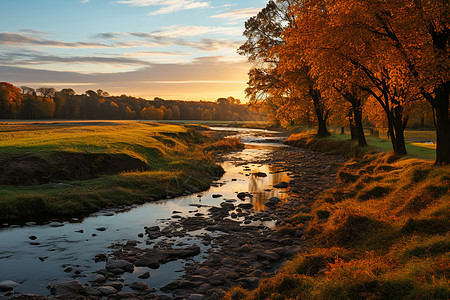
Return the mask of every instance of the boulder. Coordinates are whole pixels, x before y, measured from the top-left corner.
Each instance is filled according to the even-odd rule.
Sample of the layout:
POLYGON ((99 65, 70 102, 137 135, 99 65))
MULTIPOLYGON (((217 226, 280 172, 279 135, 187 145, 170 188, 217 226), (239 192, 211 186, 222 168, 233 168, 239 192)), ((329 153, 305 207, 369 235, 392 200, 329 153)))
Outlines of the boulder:
POLYGON ((109 259, 106 263, 106 268, 108 271, 116 269, 121 269, 127 272, 132 272, 134 271, 134 267, 133 264, 125 260, 116 260, 109 259))

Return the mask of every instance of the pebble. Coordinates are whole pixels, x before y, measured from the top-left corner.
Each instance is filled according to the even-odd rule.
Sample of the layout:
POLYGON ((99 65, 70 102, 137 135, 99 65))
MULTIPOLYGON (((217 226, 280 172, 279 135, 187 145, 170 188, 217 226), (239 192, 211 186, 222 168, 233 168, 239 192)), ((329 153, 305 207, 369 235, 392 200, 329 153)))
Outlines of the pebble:
POLYGON ((1 292, 5 292, 13 290, 15 287, 19 285, 19 284, 13 281, 9 280, 5 280, 5 281, 0 282, 0 290, 1 292))

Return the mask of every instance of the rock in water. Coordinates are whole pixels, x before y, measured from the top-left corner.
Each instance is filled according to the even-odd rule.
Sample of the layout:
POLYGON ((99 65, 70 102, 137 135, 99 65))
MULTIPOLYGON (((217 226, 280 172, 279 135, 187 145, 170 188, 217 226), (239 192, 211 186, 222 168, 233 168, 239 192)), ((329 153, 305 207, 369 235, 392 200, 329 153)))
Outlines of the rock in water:
POLYGON ((121 269, 128 272, 133 272, 134 268, 133 264, 127 261, 123 260, 107 260, 106 265, 106 269, 108 270, 121 269))
POLYGON ((237 198, 241 199, 241 200, 245 199, 246 195, 246 193, 245 192, 241 192, 237 194, 237 198))
POLYGON ((288 183, 287 183, 283 181, 277 184, 273 185, 273 187, 278 188, 287 188, 289 186, 288 183))
POLYGON ((15 282, 10 280, 5 280, 7 281, 0 282, 0 292, 5 292, 13 290, 17 285, 18 287, 18 283, 15 282))
POLYGON ((71 296, 83 294, 85 287, 77 280, 72 280, 74 281, 69 281, 56 284, 51 286, 51 290, 52 294, 56 295, 65 296, 71 296))
POLYGON ((252 174, 255 176, 258 177, 267 177, 267 174, 262 172, 256 172, 252 174))
POLYGON ((142 282, 133 282, 130 286, 130 288, 137 290, 145 290, 149 288, 150 287, 146 284, 142 282))

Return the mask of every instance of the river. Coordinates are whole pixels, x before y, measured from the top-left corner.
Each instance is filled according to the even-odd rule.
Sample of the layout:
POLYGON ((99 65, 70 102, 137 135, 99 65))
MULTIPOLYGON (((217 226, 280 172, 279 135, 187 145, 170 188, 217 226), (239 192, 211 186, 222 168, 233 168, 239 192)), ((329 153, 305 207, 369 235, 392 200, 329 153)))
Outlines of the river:
MULTIPOLYGON (((254 196, 239 203, 248 202, 253 204, 255 211, 268 209, 263 204, 270 197, 285 198, 286 189, 273 189, 272 186, 282 181, 289 181, 289 175, 270 165, 257 162, 268 153, 282 147, 279 137, 273 137, 274 132, 253 129, 231 128, 213 128, 217 130, 234 131, 247 146, 244 150, 226 155, 224 160, 221 164, 226 173, 220 180, 214 182, 209 190, 191 195, 162 200, 120 209, 103 210, 80 219, 64 220, 49 220, 41 224, 5 224, 0 230, 0 281, 11 280, 19 284, 12 292, 0 294, 9 297, 25 293, 31 293, 46 296, 50 296, 49 284, 77 279, 83 283, 87 282, 96 270, 104 268, 104 262, 94 262, 95 254, 112 252, 111 244, 135 240, 140 242, 139 247, 152 247, 157 240, 146 246, 146 237, 140 238, 138 233, 144 233, 144 227, 157 225, 163 227, 173 221, 173 211, 182 212, 177 214, 183 217, 191 216, 197 213, 206 213, 209 206, 217 206, 226 199, 236 199, 237 192, 249 192, 254 196), (253 174, 257 172, 265 173, 268 177, 258 177, 253 174)), ((145 281, 150 287, 158 289, 181 276, 186 261, 177 260, 164 264, 159 268, 151 271, 151 277, 145 281)), ((205 233, 200 230, 169 240, 175 245, 199 245, 203 252, 210 246, 202 244, 200 236, 205 233)), ((121 276, 127 282, 138 280, 138 276, 147 270, 145 268, 135 268, 134 273, 126 273, 121 276)), ((204 259, 201 253, 190 261, 200 261, 204 259)), ((266 226, 273 226, 272 222, 266 222, 266 226)))

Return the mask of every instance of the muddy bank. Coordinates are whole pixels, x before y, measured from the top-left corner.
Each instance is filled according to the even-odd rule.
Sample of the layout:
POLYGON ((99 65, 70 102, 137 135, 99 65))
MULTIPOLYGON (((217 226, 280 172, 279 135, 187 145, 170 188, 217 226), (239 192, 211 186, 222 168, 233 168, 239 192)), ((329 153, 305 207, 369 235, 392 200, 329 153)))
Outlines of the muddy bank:
POLYGON ((14 157, 0 161, 0 184, 9 185, 35 185, 48 183, 57 180, 83 180, 96 178, 102 175, 110 175, 130 171, 143 171, 149 169, 145 162, 125 154, 93 153, 71 152, 61 152, 53 152, 50 158, 46 159, 36 156, 26 156, 14 157))

